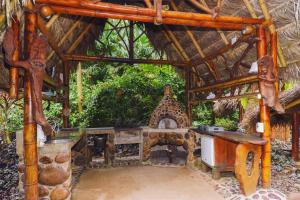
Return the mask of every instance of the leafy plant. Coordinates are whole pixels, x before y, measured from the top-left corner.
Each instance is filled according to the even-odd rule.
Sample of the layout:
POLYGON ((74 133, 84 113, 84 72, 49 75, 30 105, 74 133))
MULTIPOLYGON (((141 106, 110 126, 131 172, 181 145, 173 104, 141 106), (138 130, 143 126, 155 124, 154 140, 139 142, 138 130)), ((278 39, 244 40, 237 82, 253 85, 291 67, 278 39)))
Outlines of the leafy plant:
POLYGON ((4 92, 1 92, 0 95, 0 134, 2 138, 2 140, 6 143, 11 143, 10 137, 10 133, 14 132, 15 130, 21 126, 22 122, 20 115, 21 111, 22 105, 18 99, 14 99, 10 98, 8 94, 4 92))

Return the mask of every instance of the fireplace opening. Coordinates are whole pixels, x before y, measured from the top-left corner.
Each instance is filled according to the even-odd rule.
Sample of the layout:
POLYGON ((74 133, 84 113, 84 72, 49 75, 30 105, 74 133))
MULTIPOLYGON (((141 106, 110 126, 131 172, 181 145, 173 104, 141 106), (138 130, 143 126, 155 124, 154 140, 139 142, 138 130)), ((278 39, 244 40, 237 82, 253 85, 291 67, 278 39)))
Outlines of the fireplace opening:
POLYGON ((154 165, 177 165, 184 166, 186 162, 187 156, 187 154, 184 148, 179 146, 173 145, 157 145, 151 148, 150 158, 150 162, 154 165))

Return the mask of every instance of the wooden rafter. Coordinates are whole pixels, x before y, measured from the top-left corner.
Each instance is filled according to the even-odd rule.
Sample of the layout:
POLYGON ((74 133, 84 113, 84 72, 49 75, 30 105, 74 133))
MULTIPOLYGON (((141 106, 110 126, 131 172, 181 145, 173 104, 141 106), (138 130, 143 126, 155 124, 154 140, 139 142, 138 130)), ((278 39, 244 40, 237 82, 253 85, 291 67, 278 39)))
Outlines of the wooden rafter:
MULTIPOLYGON (((264 0, 259 0, 259 3, 264 16, 266 20, 270 22, 271 21, 271 17, 265 2, 264 0)), ((278 57, 282 67, 286 67, 287 65, 287 63, 285 59, 281 48, 279 42, 277 45, 278 57)), ((258 17, 254 9, 249 0, 243 0, 244 3, 250 14, 252 18, 258 18, 258 17)), ((272 22, 268 27, 271 33, 272 34, 276 32, 276 29, 274 24, 272 22)))
POLYGON ((58 21, 58 19, 60 15, 59 14, 55 14, 57 15, 52 16, 50 20, 46 23, 46 28, 48 29, 54 24, 57 19, 58 21))
MULTIPOLYGON (((74 31, 80 24, 80 23, 83 18, 84 17, 80 17, 68 30, 60 40, 57 45, 59 47, 65 42, 74 31)), ((50 51, 52 52, 47 56, 47 60, 50 60, 54 54, 54 51, 50 51)))
POLYGON ((92 27, 93 25, 93 21, 94 23, 95 19, 92 19, 82 32, 80 34, 78 37, 69 48, 66 53, 69 54, 71 54, 77 47, 84 38, 84 37, 92 27))
POLYGON ((256 74, 254 75, 238 77, 234 79, 224 81, 220 81, 216 83, 208 85, 202 87, 196 88, 191 89, 190 92, 199 92, 210 91, 227 88, 231 88, 230 87, 244 84, 256 82, 258 81, 258 78, 256 74))
POLYGON ((38 27, 41 32, 47 37, 48 42, 51 47, 55 52, 61 60, 64 60, 63 54, 61 50, 57 45, 55 40, 49 32, 46 27, 45 22, 39 15, 38 20, 38 27))
POLYGON ((161 64, 172 65, 180 67, 190 67, 189 62, 181 61, 177 61, 161 60, 141 59, 122 58, 112 57, 96 56, 76 55, 72 54, 74 55, 65 55, 66 59, 70 61, 91 61, 110 62, 126 63, 131 64, 161 64))
POLYGON ((204 102, 216 101, 223 100, 234 99, 238 99, 246 97, 253 97, 253 98, 257 96, 259 93, 257 92, 253 92, 255 93, 249 93, 237 95, 233 95, 227 96, 218 97, 211 99, 203 99, 195 100, 191 101, 191 104, 195 105, 196 104, 204 102))
MULTIPOLYGON (((230 44, 229 43, 229 42, 226 36, 222 30, 218 28, 216 29, 221 38, 225 44, 226 45, 230 44)), ((201 0, 201 1, 204 5, 208 6, 205 0, 201 0)))
POLYGON ((216 58, 227 52, 232 49, 233 49, 240 44, 244 42, 248 42, 251 38, 251 37, 255 37, 253 35, 253 33, 246 35, 241 35, 243 36, 239 37, 235 43, 226 45, 217 51, 210 54, 206 56, 206 57, 199 61, 197 60, 191 62, 194 62, 198 64, 202 64, 206 61, 208 61, 216 58))
MULTIPOLYGON (((198 43, 193 33, 188 27, 184 26, 185 29, 192 42, 201 58, 204 58, 205 56, 202 50, 202 49, 198 43)), ((212 62, 205 62, 206 65, 213 76, 215 80, 219 80, 220 79, 220 75, 217 70, 215 66, 212 62)), ((173 0, 171 0, 170 3, 171 6, 173 10, 178 11, 178 9, 173 0)))

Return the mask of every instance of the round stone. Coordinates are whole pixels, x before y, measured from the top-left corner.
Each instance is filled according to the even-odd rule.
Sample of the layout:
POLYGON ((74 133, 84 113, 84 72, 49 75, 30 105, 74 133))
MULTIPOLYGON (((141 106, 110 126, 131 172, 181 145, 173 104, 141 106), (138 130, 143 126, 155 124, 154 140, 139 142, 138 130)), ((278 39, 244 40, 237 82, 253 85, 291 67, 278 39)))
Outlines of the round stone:
POLYGON ((60 184, 61 184, 67 180, 69 176, 69 175, 62 167, 58 167, 48 166, 48 167, 41 169, 41 171, 39 175, 39 183, 45 185, 54 186, 60 184))
POLYGON ((47 188, 43 186, 39 186, 38 190, 39 188, 39 197, 44 197, 50 194, 49 193, 49 192, 47 188))
POLYGON ((20 173, 24 173, 25 171, 25 165, 22 163, 23 164, 19 163, 18 166, 18 172, 20 173))
POLYGON ((44 156, 40 158, 39 161, 40 162, 43 164, 51 164, 53 161, 50 157, 46 156, 44 156))
POLYGON ((64 200, 69 196, 70 192, 66 189, 62 187, 57 187, 52 191, 50 196, 51 200, 64 200))
POLYGON ((65 153, 62 153, 58 154, 55 158, 55 162, 58 163, 64 163, 68 161, 69 161, 70 157, 69 154, 65 153))

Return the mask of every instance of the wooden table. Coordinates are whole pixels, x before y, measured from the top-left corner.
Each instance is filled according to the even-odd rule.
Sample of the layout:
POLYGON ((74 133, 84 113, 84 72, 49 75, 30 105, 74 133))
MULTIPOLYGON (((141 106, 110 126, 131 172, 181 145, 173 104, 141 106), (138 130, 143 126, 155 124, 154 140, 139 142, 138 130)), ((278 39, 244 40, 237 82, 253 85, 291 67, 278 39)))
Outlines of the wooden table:
MULTIPOLYGON (((247 195, 248 195, 256 191, 256 187, 260 173, 259 172, 259 166, 261 155, 261 148, 267 141, 259 137, 252 135, 248 134, 244 134, 240 132, 220 131, 209 132, 201 131, 197 129, 192 130, 200 135, 202 140, 205 140, 206 137, 212 138, 213 144, 213 148, 212 152, 214 152, 213 158, 214 164, 211 166, 213 174, 213 178, 219 178, 221 172, 225 172, 230 171, 234 172, 237 178, 240 183, 242 191, 247 195), (252 159, 250 162, 248 159, 248 154, 252 154, 252 159), (251 162, 251 169, 247 169, 247 163, 251 162)), ((208 166, 207 163, 202 162, 202 166, 205 171, 208 166)), ((201 146, 201 151, 206 151, 207 145, 203 144, 204 147, 201 146)))

